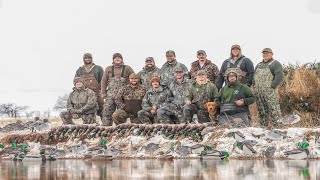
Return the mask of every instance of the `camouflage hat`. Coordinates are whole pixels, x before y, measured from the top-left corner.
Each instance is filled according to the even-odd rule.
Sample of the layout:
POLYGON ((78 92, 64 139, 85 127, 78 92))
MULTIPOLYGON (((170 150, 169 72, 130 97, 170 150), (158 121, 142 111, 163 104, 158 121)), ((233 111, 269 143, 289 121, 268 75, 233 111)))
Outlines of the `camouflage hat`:
POLYGON ((262 53, 266 52, 273 53, 273 51, 269 48, 264 48, 262 51, 262 53))
POLYGON ((166 52, 166 56, 172 55, 175 56, 175 52, 172 50, 170 50, 166 52))
POLYGON ((235 72, 229 72, 227 75, 227 77, 232 76, 236 76, 237 78, 237 73, 235 72))
POLYGON ((207 75, 207 72, 204 70, 199 70, 197 73, 197 75, 207 75))
POLYGON ((88 58, 92 58, 92 54, 90 53, 85 53, 83 56, 83 58, 90 57, 88 58))
POLYGON ((121 57, 119 58, 123 59, 122 55, 120 53, 116 53, 113 55, 113 59, 117 58, 115 57, 121 57))
POLYGON ((134 73, 133 73, 129 75, 129 79, 140 79, 140 76, 138 74, 134 73))
POLYGON ((184 71, 182 67, 180 66, 179 66, 175 68, 175 72, 183 72, 184 71))
POLYGON ((197 53, 197 55, 202 54, 206 55, 206 52, 203 50, 198 50, 197 53))
POLYGON ((240 45, 236 44, 234 45, 232 45, 231 50, 235 48, 239 49, 240 51, 241 49, 240 45))
POLYGON ((152 57, 147 57, 145 60, 145 62, 150 61, 154 62, 154 58, 152 57))
POLYGON ((74 85, 78 82, 82 82, 83 84, 83 81, 81 77, 75 77, 73 81, 74 85))
POLYGON ((153 77, 150 79, 150 83, 155 82, 159 82, 160 85, 160 81, 161 81, 159 77, 153 77))

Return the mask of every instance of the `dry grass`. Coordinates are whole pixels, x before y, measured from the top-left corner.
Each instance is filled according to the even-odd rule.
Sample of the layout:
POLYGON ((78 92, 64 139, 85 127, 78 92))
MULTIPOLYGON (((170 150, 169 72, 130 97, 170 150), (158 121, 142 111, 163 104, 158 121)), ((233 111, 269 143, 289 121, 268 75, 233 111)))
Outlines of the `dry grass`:
POLYGON ((280 101, 280 105, 282 110, 284 114, 289 114, 293 112, 293 110, 298 110, 301 114, 301 121, 295 126, 304 127, 312 127, 320 125, 320 89, 319 91, 320 83, 320 69, 319 64, 310 64, 300 65, 290 65, 285 68, 285 77, 283 85, 279 89, 280 101))

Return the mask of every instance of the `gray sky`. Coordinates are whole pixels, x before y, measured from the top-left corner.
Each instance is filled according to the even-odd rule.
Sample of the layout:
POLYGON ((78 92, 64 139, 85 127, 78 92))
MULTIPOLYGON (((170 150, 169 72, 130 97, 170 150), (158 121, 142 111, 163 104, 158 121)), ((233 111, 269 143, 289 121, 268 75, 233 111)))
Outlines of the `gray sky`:
POLYGON ((266 1, 254 0, 227 0, 223 1, 205 0, 163 0, 159 1, 143 0, 109 0, 105 1, 63 0, 48 1, 40 0, 0 0, 0 34, 1 70, 0 103, 9 102, 15 102, 22 105, 29 105, 36 109, 44 110, 52 107, 58 95, 68 92, 72 87, 72 79, 77 68, 82 65, 82 54, 90 51, 94 57, 94 62, 104 68, 112 62, 112 54, 116 52, 122 53, 126 64, 132 66, 135 71, 139 71, 144 65, 144 59, 148 56, 153 56, 160 67, 165 61, 165 51, 171 49, 176 51, 177 60, 186 64, 190 69, 190 63, 195 59, 197 50, 202 49, 206 50, 209 58, 220 67, 223 61, 228 57, 231 45, 237 43, 242 45, 243 54, 250 58, 256 65, 261 59, 261 50, 266 47, 272 48, 274 52, 274 57, 283 63, 301 63, 319 60, 320 26, 316 24, 320 19, 320 0, 270 0, 266 1))

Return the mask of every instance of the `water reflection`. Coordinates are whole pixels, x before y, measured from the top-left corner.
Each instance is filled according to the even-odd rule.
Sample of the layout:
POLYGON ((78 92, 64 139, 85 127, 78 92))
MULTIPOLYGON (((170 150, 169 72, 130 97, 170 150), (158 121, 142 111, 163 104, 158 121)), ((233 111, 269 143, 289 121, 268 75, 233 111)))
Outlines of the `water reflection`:
POLYGON ((255 179, 288 179, 292 180, 299 179, 320 179, 320 161, 302 161, 258 160, 232 160, 228 161, 200 160, 178 160, 170 161, 148 160, 115 160, 111 162, 86 162, 79 160, 57 160, 59 161, 45 163, 37 162, 22 162, 2 161, 0 171, 0 179, 255 179))

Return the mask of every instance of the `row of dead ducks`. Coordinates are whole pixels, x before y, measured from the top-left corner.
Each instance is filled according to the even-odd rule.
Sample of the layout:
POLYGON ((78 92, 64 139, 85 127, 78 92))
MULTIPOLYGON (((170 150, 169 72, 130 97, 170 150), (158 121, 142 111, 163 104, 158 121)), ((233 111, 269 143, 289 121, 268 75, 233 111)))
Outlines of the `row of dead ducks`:
POLYGON ((5 127, 0 127, 0 132, 21 131, 20 130, 30 129, 33 132, 40 132, 47 131, 51 128, 51 124, 48 119, 44 119, 36 118, 34 120, 26 121, 28 122, 24 123, 20 120, 15 121, 17 122, 11 123, 10 123, 4 126, 5 127))

